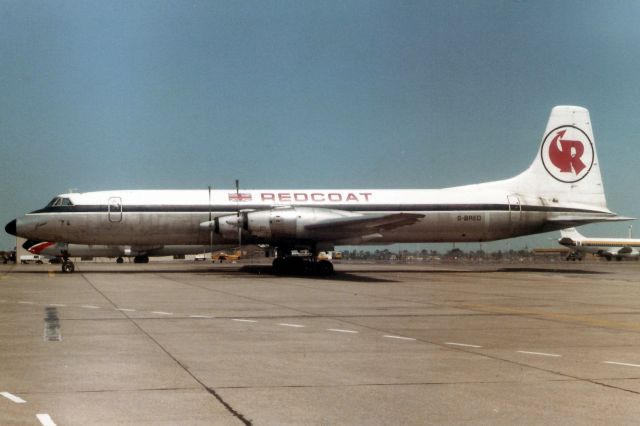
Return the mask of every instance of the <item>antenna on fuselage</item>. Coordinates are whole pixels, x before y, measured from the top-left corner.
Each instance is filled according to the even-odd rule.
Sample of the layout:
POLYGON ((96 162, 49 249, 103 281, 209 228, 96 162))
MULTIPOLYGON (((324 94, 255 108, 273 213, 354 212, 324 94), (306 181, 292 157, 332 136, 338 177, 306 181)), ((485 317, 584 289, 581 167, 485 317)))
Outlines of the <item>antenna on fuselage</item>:
POLYGON ((209 210, 209 217, 208 217, 210 233, 209 237, 210 241, 210 254, 212 253, 213 241, 213 230, 214 232, 212 225, 212 192, 211 194, 212 188, 210 184, 208 187, 208 196, 209 200, 208 204, 209 210))
POLYGON ((239 181, 237 178, 235 181, 236 194, 237 212, 237 217, 238 239, 238 251, 242 256, 241 250, 241 246, 242 242, 241 237, 242 233, 242 229, 244 225, 241 221, 240 206, 239 181))

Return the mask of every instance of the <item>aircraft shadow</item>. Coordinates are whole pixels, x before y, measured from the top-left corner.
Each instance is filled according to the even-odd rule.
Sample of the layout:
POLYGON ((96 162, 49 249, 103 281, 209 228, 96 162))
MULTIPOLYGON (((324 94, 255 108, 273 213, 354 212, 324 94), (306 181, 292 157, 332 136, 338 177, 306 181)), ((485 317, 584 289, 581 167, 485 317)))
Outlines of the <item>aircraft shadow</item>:
MULTIPOLYGON (((399 282, 396 280, 377 278, 368 276, 354 275, 353 273, 345 272, 336 272, 332 275, 328 276, 323 276, 315 274, 310 274, 306 275, 302 274, 298 275, 277 275, 273 274, 271 265, 245 265, 240 268, 240 272, 258 275, 270 275, 274 277, 287 277, 299 279, 344 281, 353 282, 399 282)), ((376 271, 380 273, 384 271, 376 271)))

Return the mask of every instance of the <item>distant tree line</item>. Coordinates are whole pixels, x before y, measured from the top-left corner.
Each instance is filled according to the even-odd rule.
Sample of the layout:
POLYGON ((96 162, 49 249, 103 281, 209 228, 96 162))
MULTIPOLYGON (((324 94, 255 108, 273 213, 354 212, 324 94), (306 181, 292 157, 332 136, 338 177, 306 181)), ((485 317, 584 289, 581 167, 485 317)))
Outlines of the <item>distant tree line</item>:
POLYGON ((442 253, 436 250, 406 250, 392 251, 388 249, 364 250, 365 249, 343 250, 343 259, 348 260, 373 261, 406 262, 423 262, 442 260, 485 260, 498 261, 509 259, 529 258, 534 256, 533 252, 527 249, 487 252, 483 250, 476 250, 464 251, 457 248, 453 248, 442 253))

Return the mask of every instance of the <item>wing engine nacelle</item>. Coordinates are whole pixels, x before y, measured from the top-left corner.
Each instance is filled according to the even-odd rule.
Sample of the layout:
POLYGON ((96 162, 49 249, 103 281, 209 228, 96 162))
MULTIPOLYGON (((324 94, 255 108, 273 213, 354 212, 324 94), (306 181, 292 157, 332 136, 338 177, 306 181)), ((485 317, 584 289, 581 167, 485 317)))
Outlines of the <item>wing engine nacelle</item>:
MULTIPOLYGON (((213 225, 215 232, 221 235, 226 240, 235 240, 238 236, 238 230, 242 229, 242 236, 249 236, 259 240, 282 240, 314 238, 315 232, 304 227, 330 220, 341 219, 360 215, 344 211, 320 208, 302 207, 287 207, 245 212, 241 211, 239 215, 222 216, 215 219, 213 225)), ((212 226, 208 221, 200 225, 205 227, 212 226)))

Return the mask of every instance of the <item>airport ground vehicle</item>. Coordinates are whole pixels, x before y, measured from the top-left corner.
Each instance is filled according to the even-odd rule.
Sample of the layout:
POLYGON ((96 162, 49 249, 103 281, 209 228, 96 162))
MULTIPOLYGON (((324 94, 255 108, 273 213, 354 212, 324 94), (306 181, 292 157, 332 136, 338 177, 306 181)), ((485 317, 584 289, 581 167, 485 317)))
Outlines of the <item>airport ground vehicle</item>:
POLYGON ((45 260, 49 260, 44 256, 40 255, 21 255, 20 258, 20 263, 23 264, 34 263, 39 264, 43 264, 45 260))
POLYGON ((3 264, 6 264, 10 262, 15 263, 16 263, 16 253, 15 249, 10 251, 1 251, 0 254, 0 259, 2 259, 3 264))
POLYGON ((239 250, 232 253, 222 252, 220 252, 212 253, 211 258, 214 263, 217 261, 221 263, 225 262, 234 262, 241 258, 241 253, 239 250))

